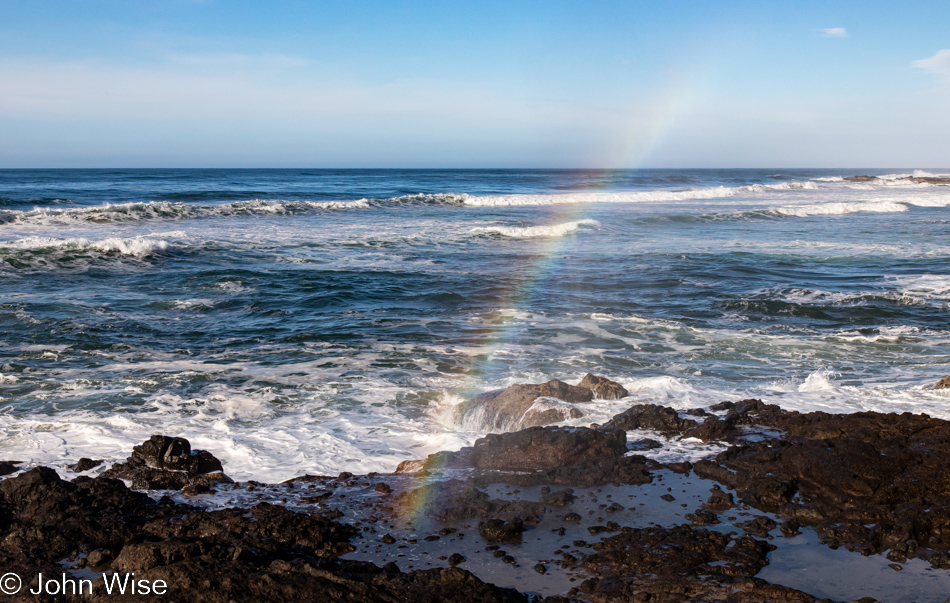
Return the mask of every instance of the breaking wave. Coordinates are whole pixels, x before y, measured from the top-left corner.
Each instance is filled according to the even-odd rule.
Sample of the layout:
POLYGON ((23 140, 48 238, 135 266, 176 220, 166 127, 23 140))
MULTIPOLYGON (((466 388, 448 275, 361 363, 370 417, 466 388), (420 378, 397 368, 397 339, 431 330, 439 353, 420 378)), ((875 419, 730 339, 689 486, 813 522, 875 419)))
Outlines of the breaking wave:
POLYGON ((480 233, 495 234, 511 238, 534 238, 557 237, 572 233, 584 227, 598 228, 602 225, 597 220, 589 219, 581 220, 551 225, 543 225, 528 227, 494 226, 472 228, 471 233, 480 233))
POLYGON ((360 209, 371 207, 367 200, 347 201, 301 201, 261 200, 257 199, 217 205, 192 205, 180 202, 159 201, 155 202, 137 202, 117 204, 108 204, 92 207, 61 209, 37 208, 27 211, 9 211, 0 213, 0 224, 41 225, 70 225, 88 223, 123 223, 150 220, 182 220, 196 218, 225 216, 254 215, 296 214, 328 210, 360 209))
POLYGON ((83 238, 59 239, 47 237, 29 237, 0 243, 0 252, 15 250, 42 251, 60 250, 79 251, 95 251, 103 253, 111 253, 139 257, 150 255, 169 248, 169 243, 164 240, 141 236, 129 238, 108 238, 101 240, 90 240, 83 238))

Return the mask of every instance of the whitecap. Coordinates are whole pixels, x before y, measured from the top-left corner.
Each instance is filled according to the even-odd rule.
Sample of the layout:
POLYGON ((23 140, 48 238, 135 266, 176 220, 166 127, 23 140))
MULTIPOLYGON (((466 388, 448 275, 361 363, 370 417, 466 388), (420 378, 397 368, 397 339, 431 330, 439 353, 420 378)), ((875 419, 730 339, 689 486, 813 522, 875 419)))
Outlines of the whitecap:
POLYGON ((584 227, 598 228, 602 225, 597 220, 589 219, 550 225, 542 225, 527 227, 500 226, 478 227, 471 229, 471 233, 486 233, 497 234, 511 238, 534 238, 557 237, 572 233, 584 227))

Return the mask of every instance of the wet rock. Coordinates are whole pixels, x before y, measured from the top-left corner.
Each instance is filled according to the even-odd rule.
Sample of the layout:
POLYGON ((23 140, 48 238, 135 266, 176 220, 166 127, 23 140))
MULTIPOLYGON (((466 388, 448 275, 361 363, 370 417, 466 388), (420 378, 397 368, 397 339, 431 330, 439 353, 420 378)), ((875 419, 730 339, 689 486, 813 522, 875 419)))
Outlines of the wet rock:
POLYGON ((732 601, 739 602, 770 601, 802 601, 815 602, 816 598, 786 587, 770 584, 752 576, 768 563, 767 554, 775 547, 746 535, 735 539, 730 535, 682 525, 671 527, 629 528, 594 545, 595 551, 567 564, 584 569, 592 577, 584 581, 579 590, 585 593, 585 599, 599 603, 619 601, 659 601, 673 603, 684 601, 732 601))
POLYGON ((395 473, 400 474, 406 473, 411 474, 416 474, 425 471, 425 468, 427 461, 426 459, 417 459, 415 460, 411 460, 401 461, 397 466, 395 473))
POLYGON ((664 494, 660 496, 661 499, 668 502, 672 502, 676 499, 670 494, 664 494))
POLYGON ((97 568, 111 562, 114 558, 114 554, 110 551, 106 549, 96 549, 90 552, 89 552, 86 558, 87 565, 92 568, 97 568))
POLYGON ((717 515, 711 511, 703 509, 697 509, 695 512, 685 515, 685 518, 691 522, 695 526, 706 526, 718 524, 720 523, 717 515))
POLYGON ((529 501, 494 499, 471 483, 462 482, 458 480, 449 480, 442 482, 436 482, 422 486, 409 492, 403 504, 405 509, 410 512, 417 512, 421 509, 424 514, 444 522, 460 521, 477 517, 483 520, 498 519, 505 521, 517 521, 528 524, 538 524, 546 509, 543 504, 529 501))
POLYGON ((590 428, 531 427, 518 432, 489 435, 476 441, 474 446, 454 452, 441 452, 430 455, 420 467, 430 473, 453 469, 475 469, 474 480, 477 485, 504 483, 527 486, 547 484, 586 487, 608 483, 642 484, 651 482, 652 477, 647 469, 647 458, 635 455, 626 456, 626 433, 620 429, 590 428))
POLYGON ((555 379, 541 384, 515 384, 503 390, 497 390, 481 394, 459 405, 457 412, 460 417, 477 412, 482 419, 484 430, 504 431, 548 424, 562 420, 581 417, 582 413, 574 407, 554 403, 542 404, 529 413, 539 398, 569 403, 588 402, 593 399, 593 392, 590 388, 573 386, 555 379))
POLYGON ((542 495, 539 501, 542 505, 560 507, 572 504, 575 500, 573 489, 567 488, 556 492, 550 493, 550 488, 548 488, 549 493, 542 495))
POLYGON ((301 514, 264 502, 253 507, 206 511, 170 502, 157 502, 114 479, 81 477, 66 483, 51 469, 40 467, 0 482, 5 537, 0 542, 0 556, 7 565, 28 573, 59 568, 58 560, 75 557, 76 552, 87 552, 87 565, 98 568, 112 562, 112 569, 135 572, 137 579, 164 579, 178 601, 223 603, 231 601, 344 600, 356 602, 410 600, 429 601, 526 601, 515 592, 486 585, 465 571, 428 570, 406 574, 391 566, 383 570, 369 563, 336 561, 341 554, 354 550, 349 541, 357 531, 320 515, 301 514))
POLYGON ((769 536, 769 532, 777 527, 777 523, 773 520, 764 516, 758 516, 745 522, 739 523, 737 525, 747 532, 758 537, 765 538, 769 536))
POLYGON ((533 569, 538 573, 543 575, 547 572, 547 568, 544 564, 540 563, 539 563, 535 565, 533 569))
POLYGON ((181 491, 184 496, 196 496, 206 494, 213 494, 217 492, 207 484, 192 484, 182 488, 181 491))
POLYGON ((629 392, 620 384, 604 377, 595 375, 589 373, 578 383, 577 387, 590 389, 593 393, 595 398, 605 400, 619 400, 628 396, 629 392))
POLYGON ((130 466, 136 467, 145 466, 153 468, 185 472, 192 475, 197 475, 224 471, 220 461, 209 452, 198 450, 192 451, 190 444, 187 439, 159 435, 155 435, 143 444, 134 447, 132 454, 128 461, 130 466))
POLYGON ((16 461, 0 461, 0 476, 9 475, 18 471, 20 467, 16 466, 20 464, 20 463, 16 461))
POLYGON ((453 567, 465 562, 466 558, 462 555, 458 553, 454 553, 448 557, 448 561, 449 565, 453 567))
POLYGON ((921 557, 941 568, 950 545, 942 535, 950 532, 950 467, 942 459, 950 457, 950 423, 924 415, 875 413, 871 412, 836 415, 819 412, 801 414, 758 403, 738 409, 738 404, 728 408, 738 424, 755 422, 781 431, 779 436, 761 441, 737 443, 711 461, 697 462, 695 470, 700 475, 734 487, 741 501, 757 509, 781 514, 783 518, 815 525, 820 538, 830 546, 839 546, 865 554, 877 554, 913 542, 915 547, 908 546, 907 557, 921 557))
POLYGON ((733 506, 734 502, 732 494, 724 491, 717 485, 710 490, 712 494, 703 505, 703 507, 716 511, 723 511, 727 510, 733 506))
POLYGON ((386 534, 380 538, 381 542, 388 545, 394 544, 396 541, 394 537, 389 534, 386 534))
POLYGON ((877 176, 859 175, 844 177, 843 180, 849 182, 870 182, 878 180, 877 176))
POLYGON ((376 493, 383 494, 389 494, 393 491, 391 487, 386 483, 380 482, 375 485, 374 489, 376 493))
POLYGON ((690 472, 693 466, 689 461, 684 461, 680 462, 667 463, 665 466, 670 470, 676 473, 685 475, 689 475, 690 472))
POLYGON ((523 520, 518 519, 514 519, 510 521, 495 518, 479 522, 478 527, 479 534, 487 541, 492 542, 520 542, 524 528, 523 520))
POLYGON ((782 534, 786 537, 791 537, 802 534, 800 530, 801 525, 798 521, 793 519, 789 519, 781 523, 780 528, 782 534))
POLYGON ((79 473, 85 472, 90 470, 101 465, 105 461, 101 460, 95 460, 83 457, 85 458, 80 458, 78 462, 71 467, 72 471, 79 473))
POLYGON ((623 431, 614 429, 564 428, 542 428, 538 427, 507 434, 491 434, 476 441, 471 453, 471 466, 475 468, 505 471, 534 471, 581 464, 588 461, 612 460, 623 456, 626 452, 626 435, 623 431))
POLYGON ((563 516, 563 521, 568 522, 578 522, 581 520, 581 516, 577 513, 572 512, 563 516))
POLYGON ((663 444, 655 439, 647 438, 642 438, 628 443, 628 449, 636 451, 642 451, 662 448, 663 444))
POLYGON ((680 418, 678 412, 671 408, 650 404, 641 404, 632 407, 626 411, 614 416, 611 420, 604 424, 604 428, 620 429, 627 431, 638 429, 651 429, 666 435, 680 434, 687 429, 698 425, 694 420, 680 418))
POLYGON ((207 451, 197 450, 192 451, 190 444, 187 439, 156 435, 144 443, 133 448, 132 454, 125 463, 116 463, 105 472, 103 476, 131 480, 133 489, 174 489, 179 490, 190 485, 209 485, 233 481, 224 474, 220 461, 207 451))
POLYGON ((935 390, 946 389, 950 389, 950 376, 947 376, 940 379, 937 383, 934 388, 935 390))

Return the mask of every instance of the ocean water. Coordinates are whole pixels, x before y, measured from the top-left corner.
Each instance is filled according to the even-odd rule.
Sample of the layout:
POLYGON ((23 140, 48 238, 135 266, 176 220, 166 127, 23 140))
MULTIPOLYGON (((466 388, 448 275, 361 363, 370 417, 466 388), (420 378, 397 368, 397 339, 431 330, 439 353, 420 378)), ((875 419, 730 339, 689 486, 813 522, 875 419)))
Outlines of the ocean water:
MULTIPOLYGON (((575 424, 597 423, 639 401, 689 408, 754 396, 797 410, 923 412, 950 419, 950 396, 931 387, 950 371, 950 187, 908 182, 913 170, 770 170, 495 171, 309 170, 0 170, 0 458, 62 466, 83 456, 118 460, 154 432, 183 436, 220 457, 232 478, 274 481, 305 473, 392 471, 399 461, 469 444, 487 429, 476 417, 459 417, 453 410, 466 396, 518 382, 575 381, 590 371, 621 381, 632 394, 625 401, 585 403, 575 424), (878 174, 882 181, 854 183, 841 179, 854 174, 878 174)), ((716 448, 673 441, 657 455, 701 456, 716 448)))

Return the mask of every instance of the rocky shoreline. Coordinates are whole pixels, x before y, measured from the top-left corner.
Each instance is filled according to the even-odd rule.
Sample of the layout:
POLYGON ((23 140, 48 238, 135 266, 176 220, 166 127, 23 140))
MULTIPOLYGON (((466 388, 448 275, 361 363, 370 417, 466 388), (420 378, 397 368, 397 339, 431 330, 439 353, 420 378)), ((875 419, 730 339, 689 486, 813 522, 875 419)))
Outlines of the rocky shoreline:
MULTIPOLYGON (((108 600, 110 576, 129 574, 145 584, 166 586, 164 598, 177 601, 340 601, 592 602, 945 600, 950 582, 950 422, 915 414, 793 412, 755 399, 684 411, 647 404, 634 405, 605 424, 570 428, 542 424, 482 438, 471 447, 404 462, 394 474, 301 476, 280 484, 235 483, 212 452, 193 450, 185 439, 157 435, 133 450, 127 461, 107 467, 95 460, 78 458, 73 470, 89 473, 66 482, 53 469, 0 462, 0 554, 5 570, 22 578, 22 589, 11 600, 108 600), (660 463, 637 452, 660 444, 656 439, 721 444, 723 452, 695 462, 660 463), (40 576, 89 582, 82 594, 43 591, 40 576), (826 568, 862 568, 821 581, 826 568), (805 560, 799 571, 789 571, 795 560, 805 560)), ((590 374, 577 387, 555 381, 484 394, 465 404, 486 406, 506 423, 528 415, 533 423, 557 422, 564 414, 556 395, 593 399, 622 399, 627 393, 620 385, 590 374)))

